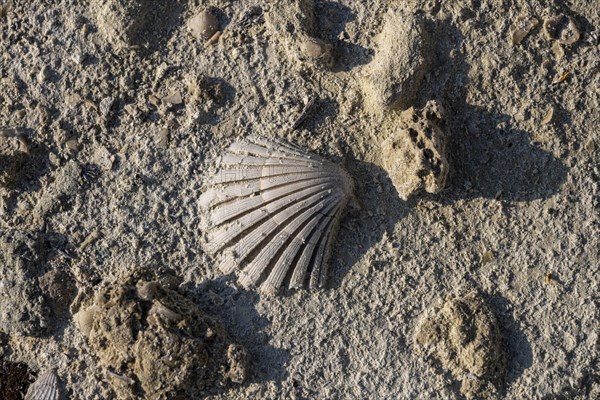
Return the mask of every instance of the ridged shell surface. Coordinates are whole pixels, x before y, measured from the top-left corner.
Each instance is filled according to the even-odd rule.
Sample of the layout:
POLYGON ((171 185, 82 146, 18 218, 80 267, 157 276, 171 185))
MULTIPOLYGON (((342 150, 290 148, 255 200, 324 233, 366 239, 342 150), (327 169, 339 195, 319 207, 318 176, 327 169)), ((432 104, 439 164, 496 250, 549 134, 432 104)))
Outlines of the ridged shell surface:
POLYGON ((228 274, 239 268, 238 279, 244 287, 260 285, 261 292, 274 293, 285 283, 290 289, 306 286, 310 288, 324 287, 327 274, 327 260, 339 223, 348 202, 353 196, 353 184, 349 175, 338 165, 289 143, 257 137, 233 142, 217 163, 219 167, 199 201, 203 214, 202 228, 205 233, 205 251, 212 255, 219 255, 219 269, 228 274))
POLYGON ((25 400, 60 400, 60 395, 59 386, 57 377, 55 373, 51 371, 49 371, 40 375, 36 380, 29 388, 25 396, 25 400))

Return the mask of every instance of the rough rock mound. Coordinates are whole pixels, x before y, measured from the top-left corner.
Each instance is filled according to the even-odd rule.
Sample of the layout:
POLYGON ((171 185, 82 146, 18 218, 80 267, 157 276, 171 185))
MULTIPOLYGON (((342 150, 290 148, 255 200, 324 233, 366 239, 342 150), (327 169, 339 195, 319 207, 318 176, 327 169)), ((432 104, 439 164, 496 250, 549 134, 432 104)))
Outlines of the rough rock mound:
POLYGON ((334 64, 333 46, 318 37, 318 29, 315 16, 315 5, 313 0, 284 0, 282 1, 275 1, 267 15, 267 21, 270 26, 272 31, 277 33, 283 43, 282 46, 292 59, 296 58, 300 61, 307 61, 319 67, 329 68, 334 64))
POLYGON ((437 360, 443 369, 450 371, 455 379, 461 382, 460 390, 468 399, 481 398, 494 398, 497 394, 497 389, 505 374, 505 367, 506 363, 503 343, 497 321, 495 316, 484 301, 477 293, 473 292, 461 298, 448 299, 441 309, 434 308, 418 327, 415 339, 415 345, 418 351, 422 352, 427 356, 437 360))
POLYGON ((240 346, 232 343, 221 325, 207 316, 190 300, 173 290, 167 288, 157 281, 136 281, 132 277, 99 290, 92 305, 80 311, 75 317, 91 348, 107 371, 107 376, 120 399, 139 395, 143 398, 161 399, 182 398, 198 398, 229 382, 240 383, 246 378, 246 350, 240 346))
POLYGON ((421 190, 431 193, 437 193, 444 188, 448 173, 449 167, 446 155, 446 135, 439 126, 443 118, 443 114, 439 105, 431 100, 422 110, 409 109, 401 113, 397 125, 392 128, 392 133, 382 142, 380 150, 375 155, 375 162, 387 171, 400 197, 406 200, 413 194, 421 190))
POLYGON ((362 84, 367 103, 376 110, 405 109, 412 104, 420 87, 429 62, 429 36, 425 30, 422 18, 412 13, 398 10, 391 11, 386 14, 383 29, 377 39, 376 53, 371 63, 366 66, 362 84))

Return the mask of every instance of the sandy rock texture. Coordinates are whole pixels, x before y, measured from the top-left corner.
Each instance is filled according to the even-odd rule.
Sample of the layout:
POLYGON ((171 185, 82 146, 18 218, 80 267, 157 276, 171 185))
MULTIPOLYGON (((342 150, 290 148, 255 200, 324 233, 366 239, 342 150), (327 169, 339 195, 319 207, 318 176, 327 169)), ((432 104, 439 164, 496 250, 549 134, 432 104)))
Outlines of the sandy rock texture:
POLYGON ((391 9, 384 15, 383 27, 377 38, 377 46, 374 58, 364 70, 363 84, 367 102, 372 107, 383 110, 400 109, 404 110, 412 105, 420 88, 427 69, 431 53, 430 38, 421 15, 416 13, 414 9, 391 9))
POLYGON ((506 357, 504 353, 504 345, 496 317, 481 297, 474 291, 462 297, 448 299, 441 308, 434 308, 423 320, 417 330, 415 337, 415 345, 417 350, 436 360, 443 370, 451 372, 454 379, 461 381, 460 392, 469 399, 488 398, 498 398, 498 390, 504 378, 505 373, 506 357))
POLYGON ((429 101, 422 110, 416 110, 412 107, 397 116, 397 125, 391 127, 388 137, 382 141, 380 151, 375 152, 373 162, 383 167, 387 172, 400 198, 406 201, 412 195, 424 190, 428 193, 439 193, 445 186, 450 166, 448 162, 446 152, 448 139, 446 134, 440 127, 444 117, 440 106, 434 101, 429 101))
MULTIPOLYGON (((479 290, 496 319, 506 357, 505 376, 497 391, 506 399, 587 399, 600 397, 599 373, 600 147, 599 8, 595 1, 519 0, 228 1, 224 0, 122 1, 11 1, 0 1, 0 125, 18 133, 0 136, 0 338, 4 337, 0 364, 21 363, 35 374, 54 369, 68 398, 94 400, 116 398, 116 391, 96 350, 74 320, 74 315, 119 277, 143 268, 169 272, 180 278, 172 288, 225 328, 231 341, 248 350, 247 380, 201 395, 211 399, 416 399, 465 399, 449 367, 434 367, 415 349, 414 336, 423 315, 466 284, 479 290), (198 199, 219 155, 234 139, 252 134, 285 139, 338 163, 353 177, 358 206, 342 221, 332 251, 327 290, 297 290, 270 299, 240 287, 232 276, 224 276, 202 250, 198 199), (437 127, 444 133, 448 171, 443 184, 403 199, 393 180, 399 168, 375 162, 392 136, 406 130, 402 110, 422 110, 433 100, 445 111, 437 127), (208 40, 190 33, 189 22, 207 9, 216 17, 221 34, 208 40), (380 73, 384 91, 367 89, 372 74, 380 73), (513 39, 516 26, 529 29, 516 43, 513 39), (396 29, 385 22, 396 14, 396 29)), ((136 297, 125 293, 123 303, 132 307, 132 320, 149 321, 136 297)), ((408 146, 422 162, 415 172, 432 178, 418 143, 408 146)), ((171 331, 171 322, 157 322, 156 329, 171 331)), ((425 148, 437 148, 415 129, 425 148)), ((152 339, 149 354, 160 354, 152 339)))
POLYGON ((27 155, 27 147, 23 140, 20 141, 7 131, 4 136, 0 129, 0 185, 7 187, 12 186, 19 178, 20 172, 27 155))
POLYGON ((45 336, 54 332, 58 324, 67 318, 68 306, 75 294, 75 283, 73 278, 67 270, 60 268, 52 268, 45 264, 63 248, 63 239, 60 235, 46 234, 34 234, 17 230, 1 231, 0 238, 0 275, 2 279, 0 283, 0 329, 7 334, 19 336, 45 336))
POLYGON ((223 327, 217 322, 209 318, 190 300, 158 281, 148 281, 122 278, 97 292, 91 305, 84 307, 74 316, 81 331, 87 338, 91 351, 98 357, 100 365, 104 367, 106 376, 113 386, 119 398, 127 399, 135 397, 163 399, 203 397, 212 390, 222 387, 231 382, 242 383, 246 376, 246 350, 241 346, 231 343, 223 327))
POLYGON ((319 37, 320 27, 320 21, 317 17, 316 1, 312 0, 292 0, 290 1, 275 1, 271 6, 271 12, 266 13, 266 22, 271 31, 278 32, 282 42, 283 48, 289 58, 298 60, 301 64, 306 62, 315 66, 329 68, 334 64, 334 50, 332 45, 319 37))

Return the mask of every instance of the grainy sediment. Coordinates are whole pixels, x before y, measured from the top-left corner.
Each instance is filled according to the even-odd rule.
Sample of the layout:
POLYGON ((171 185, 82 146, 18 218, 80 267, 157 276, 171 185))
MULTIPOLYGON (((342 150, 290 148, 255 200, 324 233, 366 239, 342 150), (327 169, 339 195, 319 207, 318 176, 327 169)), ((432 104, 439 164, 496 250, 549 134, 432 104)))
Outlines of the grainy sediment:
MULTIPOLYGON (((244 384, 227 386, 209 395, 210 399, 355 398, 462 398, 459 389, 415 352, 412 341, 420 315, 467 283, 485 294, 506 345, 506 374, 499 391, 505 399, 599 398, 598 301, 600 246, 600 141, 599 8, 595 2, 546 0, 405 1, 401 7, 421 20, 423 33, 395 38, 427 42, 420 83, 406 91, 412 98, 403 107, 419 110, 434 99, 445 111, 439 129, 445 133, 448 174, 442 190, 400 198, 388 171, 372 161, 399 123, 399 110, 373 106, 363 79, 385 49, 379 38, 388 11, 399 8, 399 1, 210 1, 21 1, 0 2, 0 127, 14 128, 17 135, 0 134, 0 366, 22 363, 36 374, 53 368, 69 398, 106 399, 116 396, 97 357, 72 318, 109 281, 142 267, 177 275, 176 287, 211 317, 221 322, 233 341, 248 349, 251 361, 244 384), (239 286, 233 277, 223 276, 201 246, 199 199, 204 178, 214 172, 214 160, 234 139, 251 135, 282 138, 342 165, 355 181, 356 205, 342 221, 332 250, 328 288, 267 298, 239 286), (207 40, 189 33, 189 21, 207 8, 217 18, 219 33, 207 40), (513 45, 513 32, 518 20, 540 22, 513 45), (317 99, 296 129, 290 129, 311 98, 317 99), (563 16, 552 29, 550 40, 542 25, 554 16, 563 16), (300 49, 304 37, 321 46, 300 49)), ((391 89, 399 75, 393 70, 391 89)))

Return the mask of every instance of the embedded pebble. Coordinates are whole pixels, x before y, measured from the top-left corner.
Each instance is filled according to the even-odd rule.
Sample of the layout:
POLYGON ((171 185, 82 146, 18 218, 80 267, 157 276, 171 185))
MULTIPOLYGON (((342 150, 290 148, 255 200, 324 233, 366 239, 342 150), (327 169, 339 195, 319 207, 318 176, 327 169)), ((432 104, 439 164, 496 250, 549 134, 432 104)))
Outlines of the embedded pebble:
POLYGON ((557 59, 561 59, 565 55, 565 51, 563 47, 558 41, 554 41, 551 47, 552 50, 557 58, 557 59))
POLYGON ((162 100, 166 103, 174 105, 178 105, 183 103, 183 100, 180 92, 179 91, 175 91, 173 92, 167 96, 163 97, 164 98, 162 100))
POLYGON ((86 336, 90 334, 94 320, 95 314, 97 310, 97 307, 91 306, 85 309, 81 309, 73 315, 73 319, 82 333, 86 336))
POLYGON ((45 65, 46 66, 43 66, 39 72, 37 77, 39 83, 42 83, 50 78, 51 74, 51 70, 49 66, 45 65))
POLYGON ((165 127, 164 127, 159 130, 158 134, 157 143, 158 147, 162 148, 166 148, 168 147, 169 139, 169 129, 165 127))
POLYGON ((219 23, 217 18, 214 14, 210 12, 205 10, 195 16, 190 20, 188 24, 188 28, 194 37, 200 39, 209 40, 219 29, 219 23))
POLYGON ((300 50, 307 58, 315 63, 315 64, 324 66, 325 67, 330 67, 333 63, 334 59, 332 54, 333 46, 319 39, 314 38, 310 37, 306 37, 300 44, 300 50))
POLYGON ((103 170, 108 171, 112 169, 115 159, 115 158, 108 149, 104 146, 100 145, 96 149, 92 155, 91 160, 103 170))
POLYGON ((545 125, 551 122, 554 114, 554 108, 552 107, 550 107, 547 111, 542 119, 541 124, 544 125, 545 125))
POLYGON ((110 96, 109 96, 102 99, 99 106, 100 113, 105 116, 108 116, 111 110, 114 103, 114 98, 110 96))
POLYGON ((460 391, 468 399, 494 398, 498 393, 498 389, 504 378, 506 367, 506 357, 503 347, 503 342, 496 317, 478 293, 472 292, 463 297, 449 298, 441 308, 435 307, 429 311, 416 330, 415 341, 416 350, 428 358, 436 361, 445 370, 449 370, 454 378, 461 382, 460 391))
POLYGON ((384 17, 384 26, 378 38, 376 53, 371 63, 366 66, 362 83, 366 101, 376 110, 407 109, 414 101, 420 88, 429 63, 428 57, 429 51, 429 39, 424 26, 424 22, 418 15, 398 10, 390 10, 384 17))
POLYGON ((560 15, 558 16, 554 16, 544 20, 543 27, 546 36, 549 40, 553 40, 564 45, 571 45, 577 42, 580 38, 580 33, 576 23, 572 18, 564 15, 560 15))

